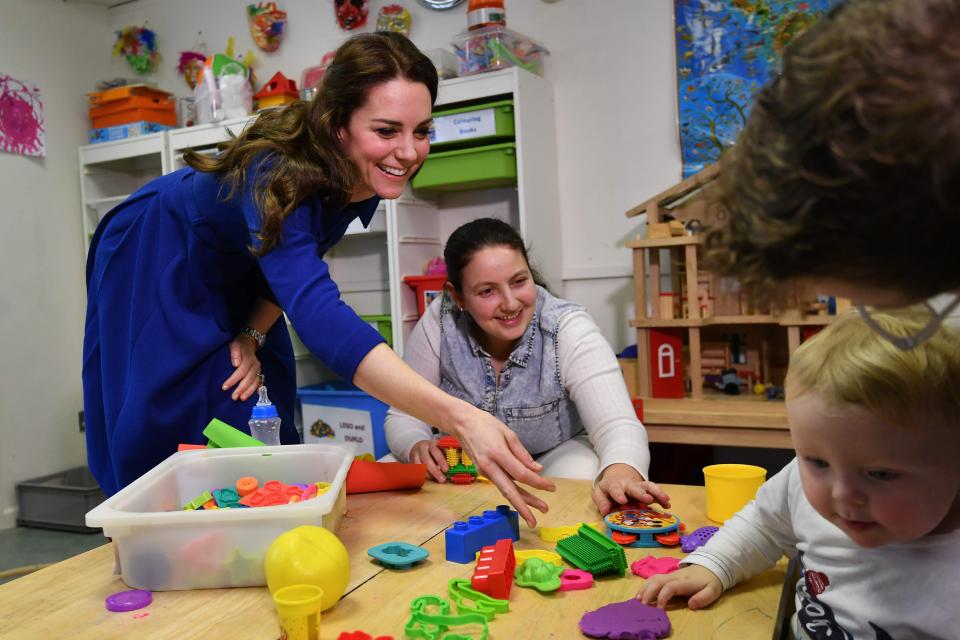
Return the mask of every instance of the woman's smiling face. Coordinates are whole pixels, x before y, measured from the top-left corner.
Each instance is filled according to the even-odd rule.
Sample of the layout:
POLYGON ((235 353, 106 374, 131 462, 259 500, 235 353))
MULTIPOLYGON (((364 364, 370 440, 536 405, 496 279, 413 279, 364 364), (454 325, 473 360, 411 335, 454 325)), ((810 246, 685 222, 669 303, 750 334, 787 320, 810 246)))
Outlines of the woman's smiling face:
POLYGON ((528 265, 521 252, 512 247, 504 245, 495 245, 482 248, 475 252, 461 272, 462 293, 452 292, 454 301, 473 318, 481 333, 477 338, 481 345, 494 357, 506 358, 523 335, 533 316, 536 306, 537 290, 528 265))
POLYGON ((345 152, 357 167, 359 180, 351 195, 351 201, 360 201, 376 195, 386 199, 395 199, 401 195, 406 184, 428 155, 432 104, 430 93, 425 84, 397 78, 370 88, 365 104, 353 112, 347 126, 339 129, 338 136, 345 152))

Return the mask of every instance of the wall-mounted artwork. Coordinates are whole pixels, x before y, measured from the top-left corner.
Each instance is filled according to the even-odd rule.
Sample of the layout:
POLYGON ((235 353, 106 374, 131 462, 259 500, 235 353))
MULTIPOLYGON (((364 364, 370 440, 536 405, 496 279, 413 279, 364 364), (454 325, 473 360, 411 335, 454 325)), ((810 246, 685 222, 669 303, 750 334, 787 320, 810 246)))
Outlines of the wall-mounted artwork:
POLYGON ((43 102, 39 87, 35 83, 18 80, 0 72, 0 151, 22 155, 45 156, 45 138, 43 114, 43 102))
POLYGON ((689 177, 718 159, 722 150, 733 143, 746 120, 754 95, 780 68, 781 53, 787 44, 835 5, 838 0, 675 0, 679 119, 684 177, 689 177))

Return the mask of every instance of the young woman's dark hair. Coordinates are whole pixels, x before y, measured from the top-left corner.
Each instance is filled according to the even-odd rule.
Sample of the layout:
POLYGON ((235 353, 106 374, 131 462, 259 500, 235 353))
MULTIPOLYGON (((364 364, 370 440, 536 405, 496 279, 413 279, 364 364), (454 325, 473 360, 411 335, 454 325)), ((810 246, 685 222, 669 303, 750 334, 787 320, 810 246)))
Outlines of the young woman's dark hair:
POLYGON ((243 187, 251 162, 258 161, 254 198, 263 218, 259 236, 260 246, 256 253, 262 255, 270 251, 279 241, 283 220, 304 200, 320 193, 332 208, 343 208, 348 202, 358 177, 355 166, 343 151, 337 136, 340 129, 348 125, 351 115, 366 102, 370 90, 374 87, 398 78, 424 84, 435 102, 438 89, 437 72, 432 62, 403 35, 393 32, 375 32, 354 36, 341 45, 327 71, 316 95, 309 103, 298 101, 283 109, 265 112, 241 134, 223 146, 222 153, 215 158, 188 151, 183 158, 188 165, 200 171, 224 173, 229 189, 226 198, 243 187))
POLYGON ((480 218, 467 223, 456 229, 447 240, 444 251, 444 259, 446 264, 448 280, 456 291, 462 294, 462 273, 476 252, 487 247, 507 246, 519 252, 528 266, 535 283, 546 289, 548 288, 539 273, 532 265, 528 255, 528 250, 519 234, 512 226, 501 220, 494 218, 480 218))

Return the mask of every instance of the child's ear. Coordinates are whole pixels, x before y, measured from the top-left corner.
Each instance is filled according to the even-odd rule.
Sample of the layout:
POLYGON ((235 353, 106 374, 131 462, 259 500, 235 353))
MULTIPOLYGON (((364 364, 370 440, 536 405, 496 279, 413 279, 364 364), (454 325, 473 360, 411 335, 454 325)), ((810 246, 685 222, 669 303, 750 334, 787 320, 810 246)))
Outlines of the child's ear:
POLYGON ((457 307, 460 311, 463 311, 463 299, 461 295, 457 293, 451 282, 447 281, 444 286, 445 290, 454 302, 457 307))

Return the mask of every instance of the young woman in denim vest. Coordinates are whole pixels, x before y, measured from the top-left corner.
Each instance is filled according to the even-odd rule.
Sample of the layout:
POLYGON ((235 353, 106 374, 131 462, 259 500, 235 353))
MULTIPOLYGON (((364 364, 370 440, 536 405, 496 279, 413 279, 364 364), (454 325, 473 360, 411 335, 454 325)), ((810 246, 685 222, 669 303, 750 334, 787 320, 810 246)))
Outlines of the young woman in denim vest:
MULTIPOLYGON (((445 294, 432 303, 411 334, 404 356, 410 366, 444 391, 490 413, 512 429, 526 449, 543 465, 542 475, 596 480, 594 500, 603 515, 615 505, 634 500, 670 505, 668 496, 655 484, 645 479, 650 465, 646 432, 636 417, 614 353, 589 315, 577 304, 555 297, 538 284, 521 237, 508 223, 488 217, 467 223, 453 232, 443 251, 449 276, 445 294)), ((431 434, 430 426, 392 407, 388 414, 386 430, 392 453, 402 460, 425 463, 431 476, 441 483, 448 464, 431 434)))

